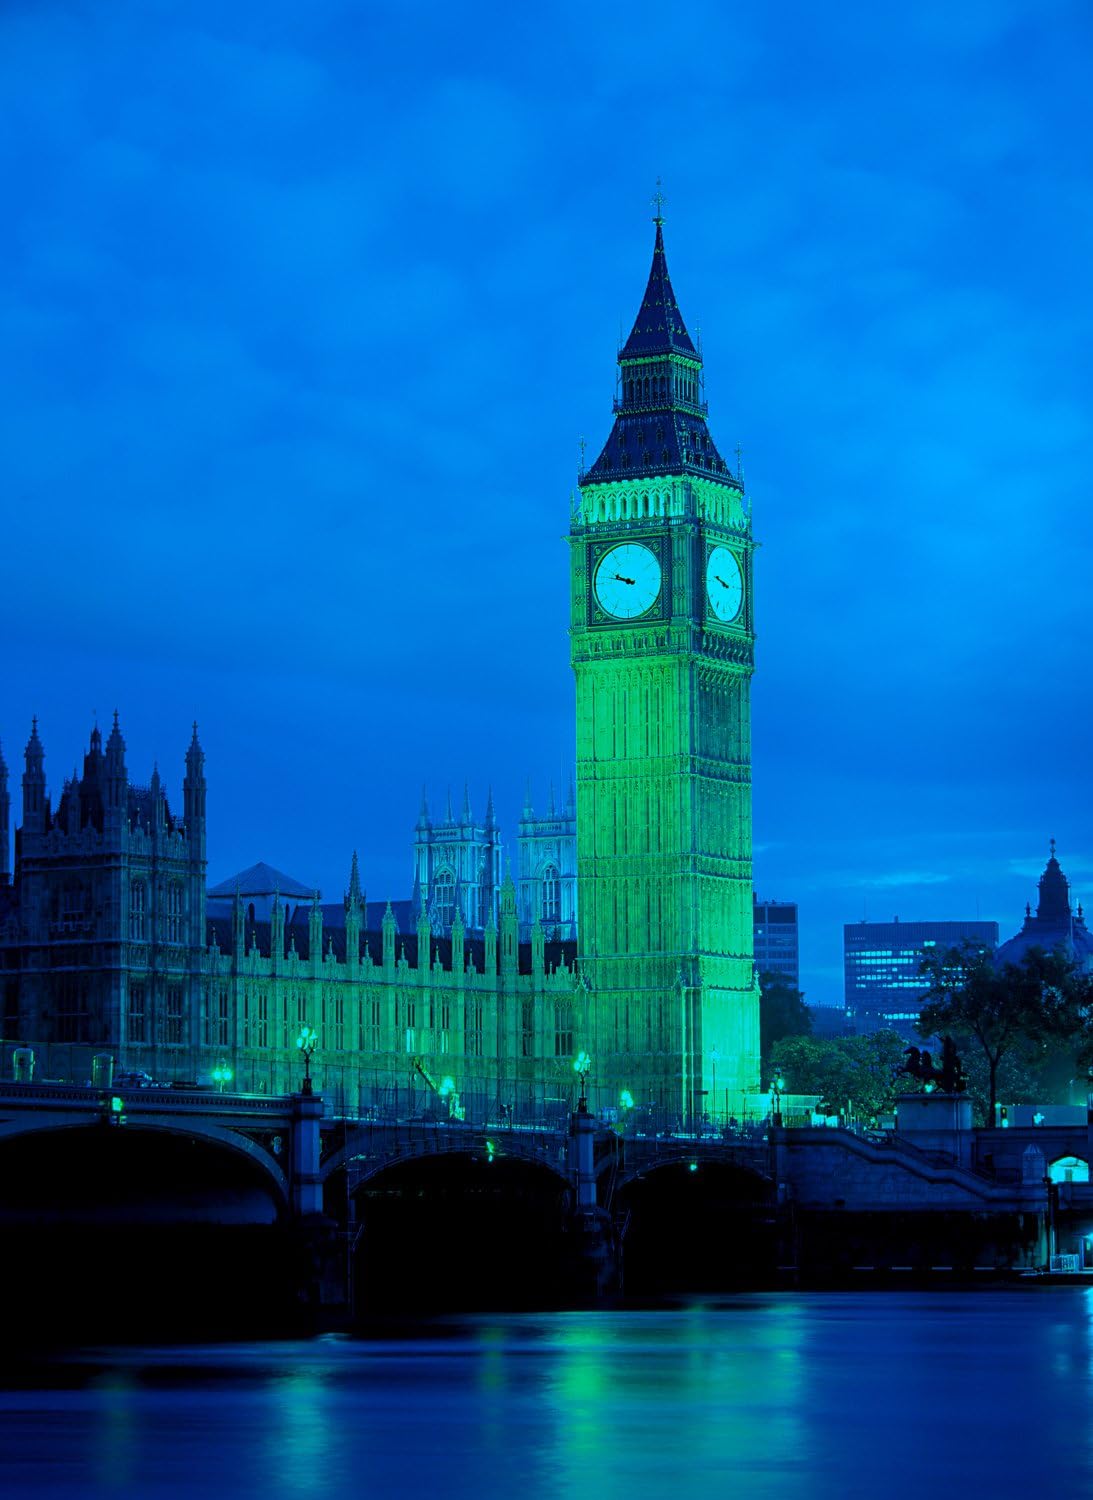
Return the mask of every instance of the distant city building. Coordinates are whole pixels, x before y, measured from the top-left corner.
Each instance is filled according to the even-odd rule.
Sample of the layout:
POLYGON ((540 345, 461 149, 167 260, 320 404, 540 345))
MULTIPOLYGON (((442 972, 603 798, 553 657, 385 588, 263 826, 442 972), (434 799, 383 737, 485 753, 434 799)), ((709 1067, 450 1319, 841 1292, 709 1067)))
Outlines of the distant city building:
POLYGON ((1070 902, 1069 884, 1056 857, 1056 842, 1051 838, 1049 859, 1039 882, 1039 900, 1035 916, 1026 904, 1024 924, 1019 932, 1002 944, 997 953, 997 961, 1018 963, 1033 946, 1051 952, 1060 948, 1089 972, 1093 972, 1093 937, 1086 925, 1081 904, 1073 912, 1070 902))
POLYGON ((915 1026, 927 987, 919 970, 924 957, 935 950, 944 951, 969 940, 993 951, 998 942, 998 923, 982 921, 932 921, 900 922, 897 917, 890 923, 860 922, 844 926, 845 1008, 852 1031, 860 1036, 881 1029, 892 1029, 911 1041, 917 1037, 915 1026))
POLYGON ((753 925, 755 965, 758 974, 773 973, 783 976, 794 988, 799 988, 799 963, 798 908, 796 903, 768 901, 761 902, 753 896, 753 925))

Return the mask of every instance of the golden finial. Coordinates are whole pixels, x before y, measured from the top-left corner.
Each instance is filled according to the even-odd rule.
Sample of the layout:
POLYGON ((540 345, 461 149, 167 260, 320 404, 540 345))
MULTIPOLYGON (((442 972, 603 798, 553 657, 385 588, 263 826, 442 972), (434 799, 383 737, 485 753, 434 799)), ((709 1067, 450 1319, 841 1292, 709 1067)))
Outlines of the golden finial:
POLYGON ((652 205, 655 207, 656 212, 654 222, 659 225, 663 223, 663 217, 662 210, 666 200, 662 190, 661 177, 656 178, 656 190, 651 200, 652 205))

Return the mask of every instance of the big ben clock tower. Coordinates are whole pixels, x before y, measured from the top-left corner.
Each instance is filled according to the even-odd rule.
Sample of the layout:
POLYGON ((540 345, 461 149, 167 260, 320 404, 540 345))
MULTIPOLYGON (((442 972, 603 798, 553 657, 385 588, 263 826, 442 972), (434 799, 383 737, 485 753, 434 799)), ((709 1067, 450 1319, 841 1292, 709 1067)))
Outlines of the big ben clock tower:
POLYGON ((749 687, 753 666, 752 539, 741 479, 730 471, 708 432, 700 356, 683 323, 668 275, 659 207, 651 272, 633 328, 619 354, 620 380, 613 427, 600 456, 582 476, 571 529, 572 661, 576 679, 579 950, 587 1001, 583 1043, 591 1053, 599 1103, 612 1103, 627 1089, 637 1104, 653 1102, 692 1123, 705 1112, 739 1114, 759 1085, 758 993, 753 970, 749 687))

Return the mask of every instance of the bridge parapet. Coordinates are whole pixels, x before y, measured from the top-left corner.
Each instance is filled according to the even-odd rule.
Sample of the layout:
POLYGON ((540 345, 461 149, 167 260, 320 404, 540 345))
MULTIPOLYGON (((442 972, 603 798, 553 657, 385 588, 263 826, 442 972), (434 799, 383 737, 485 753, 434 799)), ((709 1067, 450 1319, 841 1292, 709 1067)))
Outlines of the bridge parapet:
POLYGON ((219 1093, 211 1090, 183 1090, 172 1088, 146 1088, 126 1086, 104 1088, 88 1085, 3 1082, 0 1086, 0 1110, 5 1115, 31 1113, 35 1111, 98 1114, 107 1108, 112 1098, 122 1098, 126 1114, 184 1115, 195 1113, 238 1121, 242 1118, 250 1118, 270 1128, 287 1127, 293 1115, 293 1096, 219 1093))
POLYGON ((355 1186, 387 1167, 408 1159, 455 1154, 483 1156, 487 1158, 512 1157, 542 1165, 564 1176, 566 1172, 566 1132, 552 1129, 490 1129, 460 1122, 363 1122, 354 1129, 346 1122, 334 1121, 327 1131, 327 1151, 321 1168, 324 1181, 343 1167, 350 1171, 355 1186))
POLYGON ((894 1135, 865 1137, 843 1129, 826 1128, 781 1130, 774 1133, 779 1181, 788 1183, 794 1199, 801 1207, 824 1209, 834 1207, 867 1212, 896 1210, 947 1211, 1042 1212, 1046 1205, 1046 1188, 1042 1181, 1011 1180, 1003 1182, 954 1160, 931 1159, 934 1153, 923 1151, 894 1135))

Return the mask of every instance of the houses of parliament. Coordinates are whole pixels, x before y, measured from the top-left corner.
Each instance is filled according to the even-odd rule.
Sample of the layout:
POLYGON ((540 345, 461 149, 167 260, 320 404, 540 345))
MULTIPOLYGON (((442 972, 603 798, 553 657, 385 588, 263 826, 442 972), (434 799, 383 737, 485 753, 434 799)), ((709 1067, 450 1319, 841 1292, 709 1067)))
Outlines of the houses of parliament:
POLYGON ((515 876, 508 874, 492 797, 479 817, 467 795, 432 809, 424 795, 413 833, 413 870, 404 899, 368 901, 354 854, 343 900, 325 905, 318 893, 261 863, 208 889, 205 761, 196 726, 185 754, 180 810, 155 770, 146 786, 131 781, 117 714, 105 740, 96 725, 81 768, 51 801, 37 723, 25 747, 21 821, 14 829, 8 769, 0 755, 0 1006, 6 1069, 15 1048, 34 1048, 40 1075, 84 1081, 96 1052, 161 1081, 205 1080, 230 1067, 234 1088, 274 1093, 300 1086, 296 1038, 305 1025, 317 1031, 316 1080, 335 1108, 399 1110, 440 1077, 465 1100, 533 1119, 571 1094, 575 1053, 591 1054, 590 1096, 599 1108, 625 1097, 690 1119, 707 1108, 742 1113, 759 1085, 758 991, 753 964, 749 689, 753 667, 752 532, 741 480, 720 455, 708 428, 701 355, 688 334, 669 278, 658 210, 652 265, 633 329, 621 349, 612 427, 598 459, 581 474, 571 518, 571 655, 576 687, 576 778, 536 812, 529 791, 516 836, 515 876))

